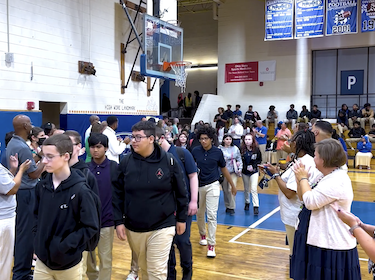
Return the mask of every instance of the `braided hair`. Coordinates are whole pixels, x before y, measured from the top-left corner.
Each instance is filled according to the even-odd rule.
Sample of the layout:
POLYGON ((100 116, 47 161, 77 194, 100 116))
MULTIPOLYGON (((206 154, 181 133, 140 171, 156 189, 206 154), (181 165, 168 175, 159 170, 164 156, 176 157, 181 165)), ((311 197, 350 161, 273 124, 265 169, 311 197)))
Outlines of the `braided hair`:
POLYGON ((295 133, 292 137, 290 141, 290 142, 294 142, 296 143, 296 147, 295 158, 297 158, 299 153, 302 151, 311 156, 314 157, 314 153, 315 149, 314 147, 315 141, 315 137, 314 133, 309 130, 300 130, 295 133))

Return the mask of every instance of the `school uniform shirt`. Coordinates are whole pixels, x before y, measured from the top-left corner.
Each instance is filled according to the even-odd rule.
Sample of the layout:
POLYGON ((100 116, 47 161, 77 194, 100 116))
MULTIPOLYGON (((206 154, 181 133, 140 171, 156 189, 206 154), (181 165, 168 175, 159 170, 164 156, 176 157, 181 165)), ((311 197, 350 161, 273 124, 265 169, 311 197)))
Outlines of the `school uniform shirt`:
POLYGON ((199 171, 199 176, 198 174, 199 182, 199 187, 203 187, 212 183, 219 180, 220 175, 219 168, 225 168, 226 164, 222 151, 218 148, 213 145, 210 150, 206 151, 201 145, 193 149, 192 154, 197 164, 199 171))
MULTIPOLYGON (((279 188, 278 194, 278 198, 280 206, 280 214, 282 222, 286 225, 296 227, 298 215, 301 210, 302 202, 298 199, 297 193, 293 198, 289 199, 285 196, 283 192, 279 188)), ((309 182, 310 186, 317 181, 323 176, 319 170, 315 166, 314 158, 307 154, 302 157, 298 159, 304 164, 306 169, 309 170, 309 182)), ((281 179, 286 183, 286 187, 291 190, 297 192, 297 183, 295 177, 295 175, 291 168, 289 168, 281 175, 281 179)))
POLYGON ((240 140, 243 134, 243 132, 244 130, 242 125, 238 123, 239 124, 235 124, 230 127, 228 132, 231 136, 232 134, 233 139, 240 140))
POLYGON ((338 169, 327 175, 319 182, 315 188, 310 191, 305 192, 303 196, 303 201, 307 209, 312 210, 309 225, 307 244, 321 248, 339 250, 347 250, 355 248, 357 244, 355 238, 348 233, 349 227, 339 219, 337 213, 329 204, 334 204, 341 209, 350 212, 353 199, 353 191, 351 181, 345 170, 338 169))
POLYGON ((255 148, 255 150, 253 151, 246 150, 243 154, 242 157, 243 161, 243 165, 242 174, 245 175, 250 176, 258 172, 258 164, 260 164, 262 160, 262 156, 260 151, 259 148, 255 148), (249 171, 250 167, 249 169, 250 165, 252 167, 252 171, 249 171))

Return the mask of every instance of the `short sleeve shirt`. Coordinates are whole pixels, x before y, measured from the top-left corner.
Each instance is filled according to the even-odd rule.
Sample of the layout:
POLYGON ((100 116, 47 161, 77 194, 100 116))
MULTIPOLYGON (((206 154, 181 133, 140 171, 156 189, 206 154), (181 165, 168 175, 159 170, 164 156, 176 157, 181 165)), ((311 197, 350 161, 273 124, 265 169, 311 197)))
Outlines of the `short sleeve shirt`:
POLYGON ((15 195, 6 195, 14 186, 15 184, 13 175, 2 165, 0 163, 0 220, 5 219, 11 218, 15 216, 16 203, 16 199, 15 195))
POLYGON ((32 162, 28 170, 25 171, 22 177, 21 185, 19 189, 31 189, 35 187, 39 179, 31 179, 28 174, 33 172, 38 168, 35 162, 30 148, 27 144, 24 139, 17 135, 14 135, 8 144, 6 151, 9 166, 9 159, 11 155, 18 154, 19 165, 28 159, 32 162))
POLYGON ((175 157, 179 164, 184 174, 184 178, 186 183, 187 190, 190 196, 190 183, 188 175, 192 174, 197 172, 197 167, 194 161, 194 159, 190 152, 185 149, 181 149, 184 153, 184 160, 185 162, 183 164, 177 152, 177 148, 174 146, 172 144, 168 151, 170 153, 175 157))
POLYGON ((200 171, 198 176, 199 180, 199 187, 205 186, 219 180, 220 175, 219 168, 225 168, 226 164, 222 151, 218 148, 213 145, 210 150, 206 151, 201 145, 193 149, 192 154, 200 171))
POLYGON ((266 127, 262 126, 261 128, 256 127, 256 130, 262 134, 266 135, 264 137, 256 136, 256 139, 259 145, 266 144, 267 144, 267 133, 268 129, 266 127))

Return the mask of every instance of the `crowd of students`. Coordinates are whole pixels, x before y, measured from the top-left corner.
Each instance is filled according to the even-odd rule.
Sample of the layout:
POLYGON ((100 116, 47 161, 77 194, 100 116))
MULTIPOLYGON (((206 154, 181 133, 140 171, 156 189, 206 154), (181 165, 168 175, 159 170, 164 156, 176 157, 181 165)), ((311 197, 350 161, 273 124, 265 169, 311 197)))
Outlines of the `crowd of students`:
MULTIPOLYGON (((111 140, 118 125, 118 118, 110 116, 103 125, 95 115, 90 118, 91 124, 83 140, 78 132, 57 130, 49 122, 42 128, 33 127, 29 118, 21 114, 13 119, 14 133, 7 135, 6 168, 0 165, 0 230, 2 234, 0 253, 3 260, 0 279, 10 279, 14 243, 13 279, 31 279, 31 264, 34 252, 37 258, 33 279, 81 279, 85 274, 90 279, 111 279, 112 263, 112 251, 114 232, 121 241, 127 240, 132 251, 132 263, 127 280, 138 279, 140 272, 143 279, 176 279, 176 265, 174 245, 179 249, 183 274, 181 279, 192 279, 192 247, 190 240, 192 216, 196 214, 200 239, 199 244, 207 247, 207 257, 215 258, 217 218, 220 193, 222 187, 227 215, 235 215, 237 184, 241 177, 244 184, 244 211, 249 211, 252 203, 254 216, 259 214, 260 206, 257 190, 259 173, 268 173, 278 184, 281 217, 286 229, 291 258, 290 272, 293 279, 344 279, 339 275, 350 275, 350 279, 361 279, 355 238, 348 233, 348 228, 362 243, 369 240, 363 232, 370 233, 371 226, 365 225, 349 213, 353 197, 351 182, 346 173, 346 155, 341 142, 333 139, 334 131, 330 123, 318 120, 311 126, 299 125, 293 135, 284 124, 276 134, 281 151, 292 158, 289 164, 273 166, 264 159, 267 131, 260 120, 255 120, 253 128, 243 128, 238 107, 227 132, 220 138, 220 131, 225 124, 224 110, 215 117, 216 129, 207 123, 199 122, 191 132, 189 126, 181 127, 176 119, 170 128, 167 117, 155 124, 155 119, 143 120, 133 125, 131 137, 111 140), (86 163, 80 157, 84 152, 85 142, 92 159, 86 163), (120 160, 119 156, 129 143, 131 151, 120 160), (97 266, 95 250, 100 261, 97 266)), ((365 251, 372 257, 373 248, 367 245, 365 251)))

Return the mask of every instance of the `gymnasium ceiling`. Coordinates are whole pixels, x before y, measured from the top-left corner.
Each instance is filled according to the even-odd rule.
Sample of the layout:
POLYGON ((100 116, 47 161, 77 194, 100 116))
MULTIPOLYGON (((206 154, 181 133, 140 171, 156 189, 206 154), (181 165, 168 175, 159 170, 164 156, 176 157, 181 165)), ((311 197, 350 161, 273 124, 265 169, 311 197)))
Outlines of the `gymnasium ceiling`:
POLYGON ((213 5, 226 2, 224 1, 226 0, 177 0, 178 10, 178 14, 200 13, 204 12, 208 12, 213 10, 213 5))

